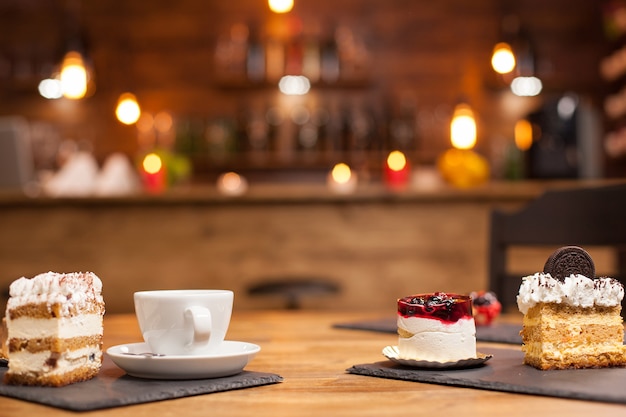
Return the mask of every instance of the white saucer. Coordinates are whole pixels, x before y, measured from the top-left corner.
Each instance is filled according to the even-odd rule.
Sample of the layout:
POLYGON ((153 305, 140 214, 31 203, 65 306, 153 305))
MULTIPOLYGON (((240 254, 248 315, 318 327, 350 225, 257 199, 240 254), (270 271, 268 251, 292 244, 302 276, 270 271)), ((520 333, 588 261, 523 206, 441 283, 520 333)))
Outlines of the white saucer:
POLYGON ((127 353, 139 354, 151 351, 146 343, 133 343, 110 347, 106 352, 115 364, 132 376, 143 378, 176 380, 214 378, 228 376, 240 373, 247 364, 260 350, 259 346, 251 343, 232 341, 224 341, 216 352, 208 355, 180 356, 151 356, 131 355, 127 353))
POLYGON ((383 355, 392 361, 401 365, 419 368, 451 369, 460 369, 480 366, 493 357, 492 355, 488 355, 477 352, 477 356, 473 358, 469 358, 456 361, 442 362, 417 359, 408 359, 400 358, 399 351, 397 346, 386 346, 382 351, 383 355))

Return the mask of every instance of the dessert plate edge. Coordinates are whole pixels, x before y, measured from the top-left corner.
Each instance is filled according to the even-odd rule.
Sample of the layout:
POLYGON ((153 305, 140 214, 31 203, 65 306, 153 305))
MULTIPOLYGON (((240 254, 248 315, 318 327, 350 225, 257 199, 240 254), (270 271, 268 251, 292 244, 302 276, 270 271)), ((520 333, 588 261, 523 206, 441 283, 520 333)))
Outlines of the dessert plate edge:
POLYGON ((477 352, 477 356, 473 358, 462 359, 457 361, 448 361, 446 362, 399 358, 398 346, 387 346, 382 350, 382 354, 390 360, 398 364, 411 367, 420 368, 445 369, 455 369, 475 367, 482 365, 494 356, 493 355, 477 352))

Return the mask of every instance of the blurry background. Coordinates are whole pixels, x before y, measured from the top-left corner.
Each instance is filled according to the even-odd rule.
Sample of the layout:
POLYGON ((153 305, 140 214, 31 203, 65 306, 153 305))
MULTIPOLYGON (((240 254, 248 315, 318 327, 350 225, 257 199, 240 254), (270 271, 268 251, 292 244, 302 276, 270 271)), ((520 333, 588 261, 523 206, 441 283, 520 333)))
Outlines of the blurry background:
MULTIPOLYGON (((47 142, 71 138, 92 149, 99 161, 118 150, 134 157, 155 139, 148 136, 156 131, 164 146, 171 146, 192 157, 198 178, 223 167, 243 169, 325 169, 338 158, 337 152, 350 151, 349 159, 359 166, 378 163, 380 150, 403 148, 415 163, 431 163, 450 146, 449 123, 456 105, 463 100, 473 108, 478 126, 477 148, 491 162, 495 176, 522 175, 508 172, 517 121, 528 118, 550 133, 560 128, 551 113, 564 94, 585 111, 602 115, 603 130, 612 131, 614 118, 605 117, 604 100, 619 87, 619 76, 602 79, 600 64, 620 47, 619 1, 574 1, 496 0, 427 2, 395 0, 387 1, 297 0, 289 13, 273 13, 265 0, 153 2, 3 0, 0 4, 0 114, 20 114, 42 124, 38 139, 47 142), (87 97, 80 100, 45 100, 37 90, 40 82, 58 72, 65 53, 71 50, 82 52, 91 77, 87 97), (127 126, 117 121, 114 112, 121 93, 132 92, 146 115, 145 124, 127 126), (508 75, 498 75, 490 65, 494 46, 504 40, 516 49, 518 68, 508 75), (287 97, 279 92, 277 82, 284 74, 305 74, 313 86, 306 96, 287 97), (509 89, 512 76, 519 73, 538 77, 544 86, 537 97, 518 97, 509 89)), ((603 161, 602 175, 622 175, 621 152, 615 151, 603 161)), ((582 160, 575 169, 546 172, 538 161, 525 176, 577 176, 582 160)))

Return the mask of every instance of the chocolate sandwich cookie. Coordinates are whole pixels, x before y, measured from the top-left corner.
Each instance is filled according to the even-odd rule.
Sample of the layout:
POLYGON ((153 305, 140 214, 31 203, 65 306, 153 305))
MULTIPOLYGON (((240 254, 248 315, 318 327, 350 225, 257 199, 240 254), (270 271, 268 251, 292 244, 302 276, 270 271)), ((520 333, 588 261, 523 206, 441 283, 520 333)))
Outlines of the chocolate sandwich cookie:
POLYGON ((573 274, 578 274, 583 275, 591 279, 595 279, 595 265, 590 255, 583 249, 577 246, 566 246, 558 249, 551 254, 544 265, 543 273, 548 273, 554 278, 562 281, 567 277, 573 274))

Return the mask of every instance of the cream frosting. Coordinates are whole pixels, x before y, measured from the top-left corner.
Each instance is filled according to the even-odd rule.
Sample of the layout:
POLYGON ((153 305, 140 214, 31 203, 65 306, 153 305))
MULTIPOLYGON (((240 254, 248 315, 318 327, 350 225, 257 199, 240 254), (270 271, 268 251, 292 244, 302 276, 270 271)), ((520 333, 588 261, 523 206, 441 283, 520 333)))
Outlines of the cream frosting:
POLYGON ((102 292, 102 282, 98 276, 91 272, 60 273, 48 272, 37 275, 31 279, 23 277, 12 282, 9 288, 10 297, 7 303, 7 310, 23 305, 44 302, 50 304, 59 303, 63 305, 63 312, 67 313, 73 306, 80 307, 92 302, 103 303, 102 292))
POLYGON ((66 317, 54 319, 44 319, 27 317, 23 316, 16 319, 9 319, 8 334, 8 338, 35 339, 53 337, 63 339, 85 336, 99 335, 103 335, 103 322, 101 314, 89 314, 70 317, 66 317))
POLYGON ((416 317, 404 317, 399 314, 397 323, 398 327, 412 334, 410 338, 399 337, 398 346, 399 357, 405 359, 414 359, 443 362, 454 361, 476 357, 476 332, 474 318, 463 318, 454 323, 445 323, 436 319, 416 317))
POLYGON ((523 277, 517 298, 518 310, 524 314, 537 303, 562 303, 577 307, 585 308, 595 306, 612 307, 620 304, 624 296, 624 287, 620 282, 612 278, 605 277, 593 279, 577 274, 573 274, 561 281, 554 278, 548 273, 536 273, 532 275, 523 277))
POLYGON ((88 346, 80 349, 68 351, 58 354, 47 351, 32 353, 25 350, 11 353, 10 362, 10 372, 17 373, 33 373, 38 374, 44 372, 51 375, 60 374, 64 374, 73 370, 84 367, 89 363, 93 369, 101 367, 102 357, 102 352, 99 346, 88 346), (49 360, 54 357, 54 361, 49 360))

